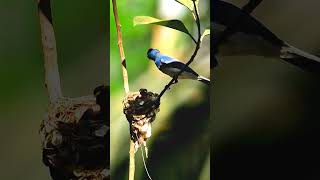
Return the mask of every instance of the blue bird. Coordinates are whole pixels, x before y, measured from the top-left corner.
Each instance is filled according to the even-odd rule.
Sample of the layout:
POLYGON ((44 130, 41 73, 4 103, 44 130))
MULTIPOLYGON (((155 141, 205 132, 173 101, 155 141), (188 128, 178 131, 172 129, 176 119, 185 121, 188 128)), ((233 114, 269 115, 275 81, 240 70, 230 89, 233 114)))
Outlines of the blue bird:
MULTIPOLYGON (((158 69, 171 77, 173 77, 182 70, 185 66, 185 64, 178 60, 168 56, 161 54, 159 50, 151 48, 147 51, 147 56, 149 59, 154 61, 158 69)), ((210 80, 198 74, 193 70, 189 67, 186 67, 186 69, 179 75, 178 79, 190 79, 197 80, 204 83, 208 85, 210 85, 210 80)))

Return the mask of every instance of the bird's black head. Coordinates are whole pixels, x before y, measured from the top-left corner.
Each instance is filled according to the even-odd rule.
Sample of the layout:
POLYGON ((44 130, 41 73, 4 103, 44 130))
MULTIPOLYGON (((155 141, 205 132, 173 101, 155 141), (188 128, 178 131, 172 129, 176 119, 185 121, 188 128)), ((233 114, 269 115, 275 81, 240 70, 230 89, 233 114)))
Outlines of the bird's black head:
POLYGON ((147 53, 147 57, 151 60, 155 60, 156 57, 159 52, 160 54, 160 51, 156 49, 152 48, 150 48, 147 53))

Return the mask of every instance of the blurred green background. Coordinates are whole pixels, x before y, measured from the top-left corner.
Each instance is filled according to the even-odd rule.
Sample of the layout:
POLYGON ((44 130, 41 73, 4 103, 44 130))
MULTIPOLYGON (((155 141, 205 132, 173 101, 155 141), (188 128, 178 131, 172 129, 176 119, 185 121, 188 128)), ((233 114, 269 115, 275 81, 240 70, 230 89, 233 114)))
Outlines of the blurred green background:
MULTIPOLYGON (((164 179, 168 180, 179 179, 197 179, 206 180, 210 179, 210 161, 209 146, 210 142, 209 109, 210 102, 209 95, 209 88, 201 83, 188 80, 180 80, 178 84, 173 86, 161 99, 160 111, 152 125, 152 137, 146 142, 149 149, 149 157, 146 161, 148 169, 153 179, 164 179)), ((172 0, 147 1, 131 0, 118 1, 118 11, 121 23, 123 42, 127 63, 129 77, 130 91, 137 91, 142 87, 158 94, 171 79, 158 70, 152 61, 148 60, 146 56, 147 51, 150 47, 157 48, 163 53, 187 62, 194 49, 194 43, 184 34, 171 29, 159 26, 139 26, 133 27, 133 17, 138 16, 152 16, 161 19, 179 19, 183 21, 191 32, 196 36, 196 27, 191 14, 185 7, 172 0)), ((111 56, 110 60, 111 92, 111 179, 118 180, 128 179, 129 154, 129 125, 122 112, 122 100, 124 96, 123 84, 116 30, 112 8, 110 14, 110 46, 111 56)), ((203 45, 191 67, 204 76, 209 77, 210 72, 209 65, 210 61, 209 38, 206 38, 203 45)), ((200 5, 200 11, 202 26, 202 31, 209 26, 210 17, 209 8, 209 1, 201 0, 200 5)), ((136 154, 136 172, 135 179, 148 179, 144 169, 140 149, 136 154)))
MULTIPOLYGON (((213 99, 211 109, 213 113, 213 161, 214 167, 212 172, 213 178, 218 180, 231 179, 319 179, 320 168, 319 163, 320 158, 318 145, 320 133, 319 92, 319 79, 281 60, 254 56, 218 57, 219 65, 213 72, 214 84, 212 95, 213 99)), ((290 44, 305 51, 315 54, 320 54, 320 28, 319 13, 320 1, 280 0, 269 0, 262 2, 254 12, 253 15, 279 37, 290 44)), ((226 0, 240 7, 249 2, 246 0, 226 0)))
MULTIPOLYGON (((41 154, 40 139, 38 133, 39 126, 47 107, 48 101, 47 95, 44 86, 44 72, 42 54, 42 50, 40 42, 40 27, 38 22, 37 5, 37 0, 0 0, 0 80, 1 84, 0 97, 0 179, 15 180, 27 179, 34 180, 40 180, 49 179, 49 170, 41 163, 41 154)), ((102 84, 109 84, 108 44, 108 1, 95 1, 83 0, 73 1, 53 0, 52 8, 53 10, 53 18, 56 34, 60 72, 63 94, 69 97, 77 97, 92 94, 95 87, 102 84)))

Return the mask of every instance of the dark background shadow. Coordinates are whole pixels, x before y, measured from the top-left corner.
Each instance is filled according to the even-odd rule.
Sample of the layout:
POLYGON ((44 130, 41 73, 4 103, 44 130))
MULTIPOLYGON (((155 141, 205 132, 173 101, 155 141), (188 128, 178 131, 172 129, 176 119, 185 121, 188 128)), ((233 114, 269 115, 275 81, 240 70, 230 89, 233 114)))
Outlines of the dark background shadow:
MULTIPOLYGON (((320 179, 319 150, 318 140, 320 136, 320 122, 319 101, 320 79, 280 60, 254 56, 245 56, 223 57, 218 56, 219 66, 213 71, 213 75, 216 80, 212 91, 213 99, 211 110, 213 114, 213 140, 212 144, 213 156, 211 164, 213 179, 219 180, 232 179, 320 179)), ((307 2, 295 1, 273 1, 263 1, 253 14, 259 20, 282 39, 299 48, 311 53, 319 54, 320 37, 319 33, 320 23, 313 18, 319 16, 318 7, 320 7, 320 2, 312 1, 307 2)), ((229 1, 241 7, 246 1, 229 1)))

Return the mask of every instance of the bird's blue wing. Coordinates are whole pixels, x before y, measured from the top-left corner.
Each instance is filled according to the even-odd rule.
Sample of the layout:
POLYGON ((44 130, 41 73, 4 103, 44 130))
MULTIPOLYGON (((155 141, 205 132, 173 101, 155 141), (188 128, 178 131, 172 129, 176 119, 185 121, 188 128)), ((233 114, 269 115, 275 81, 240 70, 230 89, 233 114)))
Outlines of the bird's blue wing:
MULTIPOLYGON (((163 55, 159 57, 161 61, 161 64, 160 69, 167 69, 169 68, 174 69, 178 69, 180 70, 184 68, 185 64, 177 59, 169 57, 170 56, 168 56, 163 55)), ((186 67, 185 72, 191 73, 192 74, 196 76, 198 76, 198 74, 193 70, 189 67, 186 67)))
POLYGON ((155 63, 159 69, 163 64, 167 64, 173 62, 180 62, 179 60, 172 58, 168 56, 162 55, 158 56, 155 60, 155 63))
POLYGON ((173 62, 180 62, 180 61, 174 58, 167 56, 163 56, 165 55, 161 56, 160 55, 160 59, 163 64, 167 64, 173 62))
MULTIPOLYGON (((185 64, 179 61, 171 61, 171 62, 164 64, 161 65, 160 70, 163 71, 163 70, 165 71, 167 69, 175 69, 178 70, 174 72, 179 72, 180 70, 184 68, 185 64)), ((198 74, 193 70, 189 67, 186 67, 185 72, 190 73, 197 77, 198 77, 198 74)))

